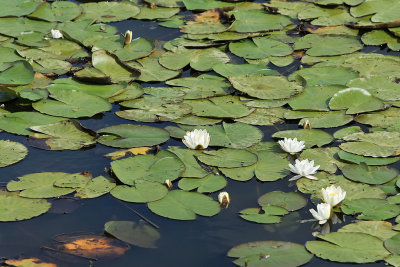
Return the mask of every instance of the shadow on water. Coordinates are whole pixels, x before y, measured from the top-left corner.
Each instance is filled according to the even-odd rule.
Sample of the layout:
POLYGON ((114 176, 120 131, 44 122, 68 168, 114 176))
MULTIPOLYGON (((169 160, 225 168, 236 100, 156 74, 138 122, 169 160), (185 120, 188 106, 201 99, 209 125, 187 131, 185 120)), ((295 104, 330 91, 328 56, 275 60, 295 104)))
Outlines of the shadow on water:
MULTIPOLYGON (((298 220, 312 219, 308 209, 315 207, 310 201, 306 207, 285 217, 283 223, 270 225, 253 224, 240 219, 237 212, 243 209, 257 206, 257 198, 265 193, 276 190, 287 192, 296 190, 286 179, 275 182, 262 183, 254 179, 245 183, 229 180, 226 190, 230 194, 232 202, 229 208, 212 218, 201 217, 194 221, 178 221, 165 219, 150 212, 145 204, 126 204, 160 226, 159 232, 161 236, 157 249, 146 249, 133 246, 124 256, 114 260, 96 262, 93 266, 225 266, 233 266, 231 260, 225 256, 229 249, 241 243, 260 240, 276 240, 296 242, 302 244, 309 240, 314 240, 312 222, 299 223, 298 220)), ((50 246, 52 237, 63 233, 82 232, 102 233, 106 222, 112 220, 140 220, 137 216, 109 194, 99 198, 80 201, 72 213, 61 214, 49 213, 30 220, 10 223, 1 223, 0 234, 0 246, 1 256, 11 258, 22 254, 30 256, 48 256, 40 247, 50 246)), ((15 165, 2 169, 0 177, 1 185, 18 177, 29 173, 51 171, 74 172, 90 171, 95 176, 104 175, 104 168, 109 168, 110 162, 104 155, 116 150, 99 144, 92 148, 78 151, 44 151, 28 146, 26 138, 2 132, 0 138, 21 142, 29 148, 29 154, 27 158, 15 165)), ((154 21, 129 20, 124 22, 110 23, 122 33, 128 30, 133 30, 134 37, 143 37, 165 41, 181 36, 178 30, 159 27, 154 21)), ((88 119, 80 120, 85 127, 95 130, 108 126, 134 122, 119 118, 113 113, 119 110, 119 106, 113 104, 113 110, 103 115, 88 119)), ((274 141, 270 136, 278 130, 297 129, 297 124, 289 123, 266 127, 260 127, 264 134, 264 141, 274 141)), ((328 262, 315 258, 306 266, 348 266, 353 265, 328 262)), ((281 73, 291 73, 299 67, 300 63, 296 61, 288 67, 276 69, 281 73)), ((365 47, 364 52, 369 53, 373 52, 387 54, 387 50, 376 47, 365 47)), ((65 262, 61 266, 89 266, 88 261, 80 261, 75 263, 65 262)), ((170 139, 163 147, 182 145, 181 141, 170 139)), ((157 123, 157 127, 165 127, 174 123, 157 123)), ((382 262, 365 266, 384 266, 382 262)), ((355 218, 347 217, 346 223, 352 222, 355 218)), ((334 231, 344 225, 334 225, 334 231)), ((183 76, 192 75, 188 70, 183 76)), ((217 195, 214 193, 210 195, 216 200, 217 195)), ((339 128, 327 130, 332 133, 339 128)), ((59 207, 62 213, 63 207, 59 207)), ((57 207, 57 202, 53 203, 57 207)))

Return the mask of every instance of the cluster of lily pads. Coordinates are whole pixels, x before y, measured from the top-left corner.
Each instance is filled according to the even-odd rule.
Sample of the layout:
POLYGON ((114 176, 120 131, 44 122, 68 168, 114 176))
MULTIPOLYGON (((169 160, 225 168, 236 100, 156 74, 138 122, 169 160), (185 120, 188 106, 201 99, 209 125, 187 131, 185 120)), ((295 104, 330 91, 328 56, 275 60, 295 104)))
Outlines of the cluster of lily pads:
MULTIPOLYGON (((214 216, 231 200, 226 192, 219 194, 219 203, 210 194, 226 187, 229 179, 244 182, 255 178, 261 182, 275 182, 294 172, 298 191, 309 195, 318 208, 311 213, 322 224, 334 217, 332 211, 355 217, 358 221, 344 226, 336 232, 319 234, 316 241, 308 241, 305 246, 289 242, 271 241, 250 242, 231 249, 227 256, 237 258, 234 263, 241 266, 295 266, 308 262, 314 256, 338 262, 365 263, 383 260, 395 266, 400 266, 400 206, 398 171, 389 165, 400 160, 400 57, 362 51, 365 45, 387 45, 389 51, 399 51, 400 21, 398 0, 272 0, 267 3, 207 0, 137 0, 78 4, 68 1, 15 0, 6 2, 0 12, 0 102, 6 105, 0 111, 0 129, 12 134, 26 136, 30 146, 46 150, 75 150, 92 147, 98 144, 120 149, 106 156, 112 157, 110 172, 94 178, 88 173, 43 172, 27 174, 7 183, 7 190, 0 191, 0 221, 14 221, 27 219, 46 213, 52 204, 46 199, 72 194, 78 198, 94 198, 108 193, 122 201, 147 204, 149 210, 163 217, 179 220, 194 220, 198 216, 214 216), (156 20, 163 27, 179 28, 183 35, 166 43, 133 36, 135 29, 122 34, 108 23, 127 19, 156 20), (126 124, 108 126, 95 131, 82 126, 78 120, 111 111, 113 105, 121 107, 116 116, 128 120, 126 124), (278 131, 271 136, 282 142, 266 142, 259 126, 278 126, 286 121, 296 121, 302 129, 278 131), (186 146, 159 147, 171 138, 182 140, 186 146), (150 122, 174 122, 175 126, 144 125, 150 122), (11 112, 11 106, 20 107, 23 111, 11 112), (181 76, 192 69, 192 77, 181 76), (180 14, 186 10, 191 11, 189 15, 180 14)), ((257 200, 260 207, 239 211, 240 218, 257 223, 279 223, 286 214, 304 207, 308 201, 300 193, 275 191, 264 194, 257 200)), ((7 140, 0 140, 0 167, 5 167, 24 159, 29 150, 22 144, 7 140)), ((125 222, 112 222, 113 225, 132 225, 125 222)), ((115 233, 110 223, 105 227, 115 233)))

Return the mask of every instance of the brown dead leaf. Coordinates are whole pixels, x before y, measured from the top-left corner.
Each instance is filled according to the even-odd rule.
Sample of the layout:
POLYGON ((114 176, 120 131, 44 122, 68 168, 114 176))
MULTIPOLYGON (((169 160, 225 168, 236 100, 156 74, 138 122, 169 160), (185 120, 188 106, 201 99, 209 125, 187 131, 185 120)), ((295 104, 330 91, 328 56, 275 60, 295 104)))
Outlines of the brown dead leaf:
POLYGON ((124 150, 118 150, 118 151, 106 154, 105 157, 112 158, 110 159, 114 160, 130 155, 128 154, 137 155, 144 155, 152 148, 150 147, 135 147, 137 148, 133 148, 124 150))
POLYGON ((72 234, 59 235, 55 239, 58 243, 55 244, 56 249, 65 252, 90 258, 102 259, 107 258, 114 258, 122 256, 130 247, 124 243, 116 239, 107 237, 102 235, 97 235, 89 233, 74 233, 72 234))
POLYGON ((38 258, 29 258, 25 259, 16 259, 12 260, 12 259, 5 260, 5 262, 4 263, 10 266, 27 267, 57 267, 57 265, 53 263, 43 262, 38 258))
POLYGON ((221 9, 213 9, 201 13, 199 14, 193 15, 187 18, 191 19, 193 20, 187 21, 187 24, 203 24, 210 25, 221 24, 225 23, 229 19, 229 15, 221 9))

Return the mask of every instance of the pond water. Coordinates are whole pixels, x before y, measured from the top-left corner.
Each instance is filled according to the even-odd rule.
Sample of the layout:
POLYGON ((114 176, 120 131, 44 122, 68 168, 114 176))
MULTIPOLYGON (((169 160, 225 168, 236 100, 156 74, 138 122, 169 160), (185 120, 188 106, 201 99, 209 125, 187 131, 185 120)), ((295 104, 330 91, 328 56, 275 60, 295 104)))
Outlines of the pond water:
MULTIPOLYGON (((226 256, 227 252, 237 245, 253 241, 270 240, 294 242, 302 245, 311 240, 316 240, 312 233, 318 230, 308 209, 315 207, 307 194, 308 204, 303 208, 284 216, 282 222, 277 224, 257 224, 241 219, 237 213, 244 209, 257 206, 257 198, 270 191, 298 192, 296 184, 288 182, 286 178, 272 182, 261 182, 255 179, 245 182, 241 182, 226 178, 228 182, 224 190, 229 192, 231 200, 229 207, 213 217, 198 216, 196 220, 190 221, 171 220, 152 213, 145 204, 137 204, 120 201, 108 194, 92 199, 79 200, 68 196, 51 199, 52 207, 50 211, 38 217, 18 222, 2 222, 0 229, 0 256, 8 259, 20 256, 40 258, 45 261, 53 262, 61 266, 212 266, 233 266, 232 259, 226 256), (129 209, 133 209, 158 226, 160 238, 157 242, 157 248, 142 248, 132 245, 122 257, 91 262, 87 259, 49 252, 45 247, 52 247, 53 237, 61 234, 79 232, 89 232, 101 235, 104 231, 104 224, 109 221, 138 221, 142 219, 129 209)), ((92 173, 93 177, 105 175, 105 168, 109 169, 111 160, 103 156, 117 149, 100 144, 78 150, 47 151, 30 146, 25 136, 11 134, 3 131, 0 135, 0 140, 11 140, 24 144, 29 150, 27 157, 16 164, 1 169, 0 182, 3 187, 10 181, 27 174, 39 172, 59 172, 76 173, 86 171, 92 173)), ((156 21, 125 20, 121 22, 112 22, 108 24, 116 27, 122 35, 127 30, 133 30, 133 38, 142 37, 163 41, 170 41, 182 35, 178 29, 161 28, 156 21)), ((163 128, 177 125, 171 122, 147 123, 128 120, 118 117, 115 112, 126 109, 114 103, 111 110, 89 118, 77 119, 83 126, 94 131, 113 125, 128 124, 148 125, 163 128)), ((273 134, 279 131, 299 129, 298 120, 286 120, 286 123, 279 123, 272 126, 257 126, 263 133, 263 142, 275 142, 273 134)), ((288 76, 297 70, 302 63, 297 59, 286 67, 277 67, 270 63, 268 67, 276 70, 282 75, 288 76)), ((305 266, 351 266, 354 264, 326 261, 314 256, 305 266)), ((399 52, 377 46, 364 46, 362 53, 377 53, 386 55, 399 56, 399 52)), ((5 109, 12 112, 34 110, 29 107, 21 107, 16 100, 5 102, 5 109)), ((346 216, 344 222, 332 225, 331 232, 335 232, 345 225, 356 221, 356 216, 346 216)), ((160 145, 160 149, 164 150, 171 146, 184 147, 180 139, 170 138, 167 142, 160 145)), ((332 134, 339 129, 351 126, 359 126, 365 130, 369 128, 365 125, 353 122, 345 126, 330 128, 324 130, 332 134)), ((202 73, 186 67, 179 77, 197 76, 202 73)), ((165 82, 141 82, 142 87, 157 86, 165 86, 165 82)), ((241 58, 229 53, 232 60, 238 64, 246 62, 241 58)), ((385 266, 385 261, 374 263, 364 264, 368 266, 385 266)), ((389 166, 400 170, 400 164, 396 163, 389 166)), ((218 192, 208 195, 217 200, 218 192)), ((331 146, 338 146, 340 142, 335 141, 331 146)), ((61 79, 70 75, 60 75, 61 79)), ((269 1, 256 1, 264 4, 269 1)), ((394 224, 394 219, 387 220, 394 224)), ((185 16, 191 12, 185 11, 185 16)), ((177 189, 177 182, 173 187, 177 189)))

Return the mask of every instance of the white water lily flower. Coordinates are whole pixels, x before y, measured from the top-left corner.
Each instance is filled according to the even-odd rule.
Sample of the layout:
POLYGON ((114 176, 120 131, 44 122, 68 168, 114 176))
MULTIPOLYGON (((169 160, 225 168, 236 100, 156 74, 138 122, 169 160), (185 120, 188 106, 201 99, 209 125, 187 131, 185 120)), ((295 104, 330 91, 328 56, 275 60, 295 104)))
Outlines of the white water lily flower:
POLYGON ((58 30, 52 29, 51 29, 51 34, 54 39, 64 38, 63 37, 62 33, 58 30))
POLYGON ((227 206, 230 202, 230 198, 228 193, 226 192, 220 192, 218 196, 218 200, 221 205, 227 206))
POLYGON ((196 130, 186 132, 186 134, 182 140, 185 145, 189 148, 194 149, 203 149, 207 148, 210 142, 210 136, 206 129, 202 130, 194 129, 196 130))
POLYGON ((330 186, 321 190, 322 192, 324 202, 329 204, 333 207, 334 207, 343 201, 346 195, 346 193, 340 186, 336 187, 333 185, 330 186))
POLYGON ((297 138, 291 139, 293 138, 284 138, 284 140, 282 140, 278 141, 279 145, 281 146, 282 150, 291 154, 294 154, 299 152, 303 150, 305 146, 304 143, 304 141, 298 141, 297 138))
POLYGON ((317 210, 316 212, 313 208, 309 210, 315 219, 319 221, 319 224, 323 224, 327 222, 327 221, 331 216, 331 205, 327 203, 321 203, 317 205, 317 210))
POLYGON ((131 43, 132 39, 132 31, 128 30, 127 30, 124 36, 124 44, 126 45, 131 43))
POLYGON ((297 175, 288 180, 293 181, 298 179, 302 177, 305 177, 312 180, 317 180, 319 179, 311 175, 315 174, 318 169, 319 169, 320 165, 314 166, 314 160, 310 161, 307 159, 301 161, 297 159, 295 161, 295 165, 289 164, 290 170, 297 175))

